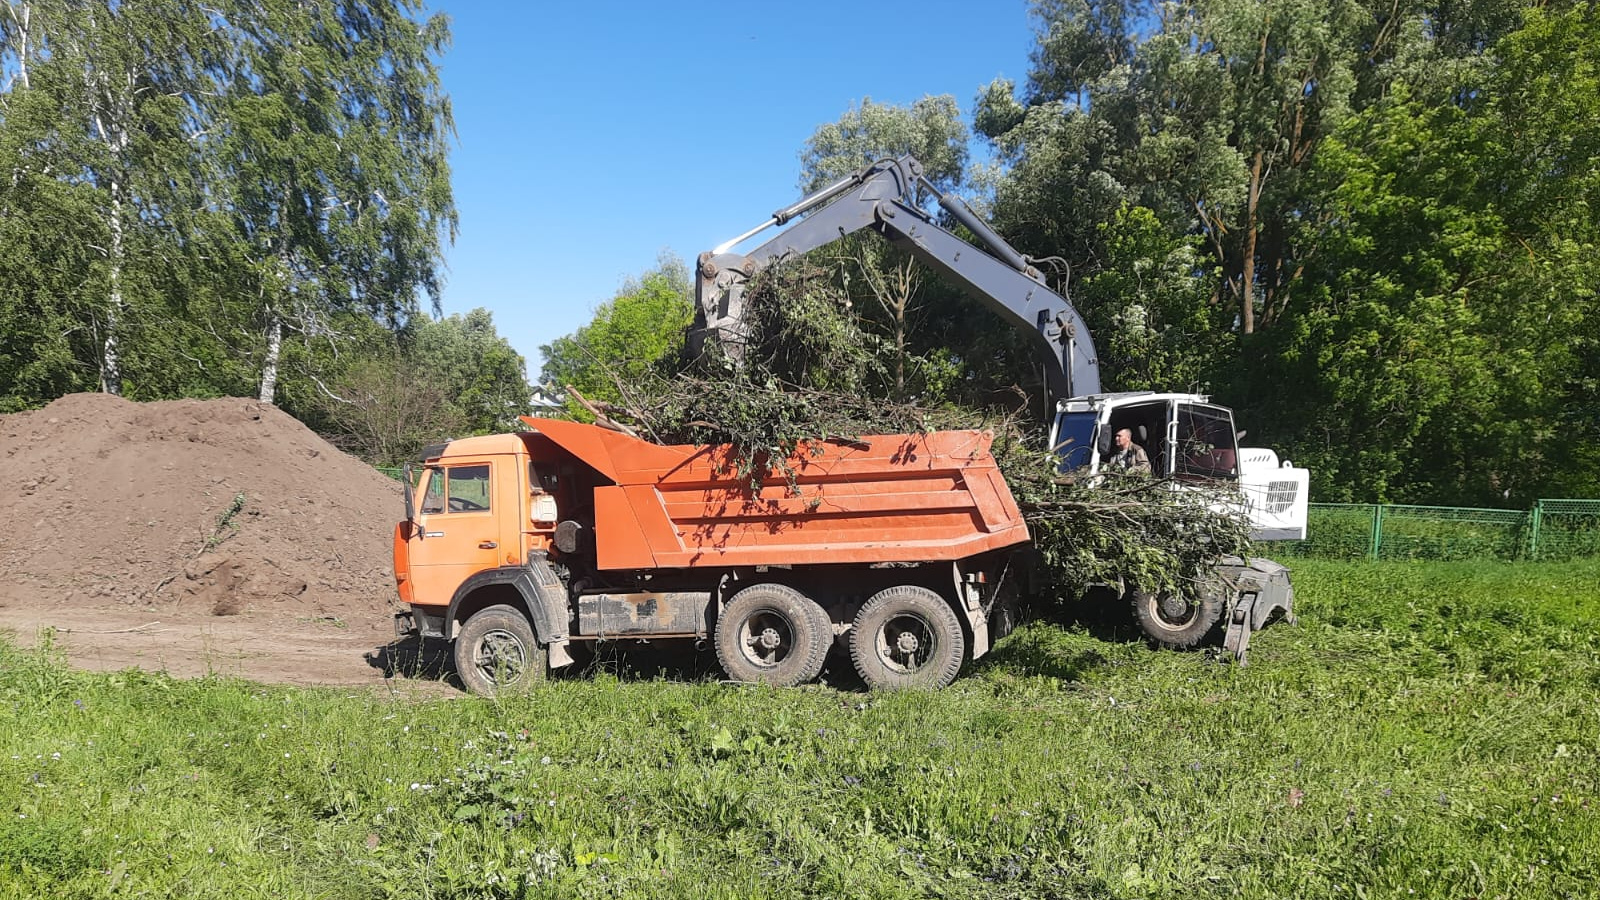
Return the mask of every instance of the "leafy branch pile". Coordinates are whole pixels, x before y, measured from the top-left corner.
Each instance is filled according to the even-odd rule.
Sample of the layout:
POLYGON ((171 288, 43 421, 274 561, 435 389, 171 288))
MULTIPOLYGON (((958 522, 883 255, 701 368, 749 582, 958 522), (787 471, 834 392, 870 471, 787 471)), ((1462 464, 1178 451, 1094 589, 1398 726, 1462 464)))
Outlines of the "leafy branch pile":
POLYGON ((1132 475, 1066 482, 1056 474, 1056 459, 1050 454, 1017 448, 999 458, 1000 467, 1027 520, 1047 583, 1057 594, 1074 595, 1097 583, 1124 584, 1155 592, 1174 591, 1191 592, 1200 586, 1211 563, 1221 556, 1248 554, 1251 526, 1236 494, 1231 496, 1224 490, 1189 486, 1177 491, 1169 480, 1132 475))
POLYGON ((996 431, 996 459, 1030 525, 1046 586, 1057 596, 1075 595, 1091 584, 1122 579, 1153 591, 1184 589, 1196 583, 1205 565, 1219 556, 1246 552, 1249 523, 1218 495, 1203 491, 1176 491, 1165 481, 1146 478, 1063 479, 1039 429, 1029 429, 1018 412, 945 406, 931 407, 887 400, 890 347, 863 330, 825 270, 803 261, 770 268, 752 281, 746 296, 749 330, 740 360, 715 347, 699 359, 676 358, 642 377, 612 379, 618 402, 584 402, 599 423, 661 443, 731 444, 738 474, 756 485, 772 471, 787 475, 783 462, 802 448, 872 434, 911 433, 943 429, 988 428, 996 431))

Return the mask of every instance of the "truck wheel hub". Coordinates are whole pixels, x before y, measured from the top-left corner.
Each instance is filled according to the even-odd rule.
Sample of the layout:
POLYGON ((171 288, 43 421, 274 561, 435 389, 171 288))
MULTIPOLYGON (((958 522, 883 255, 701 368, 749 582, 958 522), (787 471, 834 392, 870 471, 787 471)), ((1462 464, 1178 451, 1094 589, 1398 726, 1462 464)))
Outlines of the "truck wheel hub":
POLYGON ((920 642, 916 635, 908 631, 902 631, 897 638, 895 644, 896 648, 900 653, 909 655, 915 653, 920 647, 920 642))
POLYGON ((757 645, 763 649, 768 650, 772 650, 778 648, 781 643, 781 637, 774 628, 768 628, 763 630, 756 640, 757 645))

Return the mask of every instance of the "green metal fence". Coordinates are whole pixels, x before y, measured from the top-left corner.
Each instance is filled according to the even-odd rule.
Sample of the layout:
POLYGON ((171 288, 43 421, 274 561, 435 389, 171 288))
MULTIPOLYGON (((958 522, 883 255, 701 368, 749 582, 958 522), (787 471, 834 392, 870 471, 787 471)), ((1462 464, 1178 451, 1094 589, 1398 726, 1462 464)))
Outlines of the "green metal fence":
POLYGON ((1529 556, 1538 559, 1566 559, 1600 556, 1600 501, 1577 499, 1545 499, 1537 502, 1530 513, 1529 532, 1529 556))
POLYGON ((1546 499, 1537 501, 1530 510, 1513 510, 1373 504, 1310 504, 1307 540, 1273 545, 1274 554, 1350 559, 1417 559, 1421 560, 1516 559, 1558 560, 1600 555, 1600 500, 1546 499))

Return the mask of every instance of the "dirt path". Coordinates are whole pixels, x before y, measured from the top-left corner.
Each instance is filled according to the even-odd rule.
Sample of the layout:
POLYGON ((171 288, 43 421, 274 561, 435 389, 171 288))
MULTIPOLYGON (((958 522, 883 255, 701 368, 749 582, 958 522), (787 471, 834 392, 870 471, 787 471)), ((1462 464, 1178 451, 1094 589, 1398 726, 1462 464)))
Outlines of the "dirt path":
POLYGON ((393 634, 389 623, 351 622, 322 618, 266 621, 254 615, 203 618, 197 621, 151 609, 138 610, 91 608, 32 609, 9 607, 0 610, 0 628, 13 632, 19 646, 36 646, 47 631, 55 648, 65 653, 71 665, 95 671, 113 671, 133 667, 185 677, 219 674, 275 683, 343 685, 382 685, 386 679, 384 668, 393 634))

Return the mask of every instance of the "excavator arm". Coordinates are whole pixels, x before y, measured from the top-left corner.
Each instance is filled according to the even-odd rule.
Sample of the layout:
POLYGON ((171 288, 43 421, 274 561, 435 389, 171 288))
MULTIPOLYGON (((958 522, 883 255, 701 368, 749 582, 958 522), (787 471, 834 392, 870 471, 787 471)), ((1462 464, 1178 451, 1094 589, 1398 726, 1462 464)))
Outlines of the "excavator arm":
POLYGON ((909 155, 898 159, 879 161, 773 214, 766 222, 699 257, 696 282, 696 323, 689 336, 691 351, 699 353, 708 339, 716 338, 730 355, 740 357, 748 339, 744 305, 744 288, 752 277, 778 260, 808 252, 863 229, 874 230, 962 288, 993 311, 1035 337, 1034 345, 1042 357, 1051 401, 1101 392, 1093 340, 1080 314, 1065 297, 1048 287, 1039 271, 989 227, 958 197, 938 192, 924 177, 921 164, 909 155), (913 201, 919 186, 930 192, 950 216, 974 234, 983 247, 966 242, 943 227, 913 201), (733 247, 775 225, 786 229, 746 254, 731 253, 733 247))

